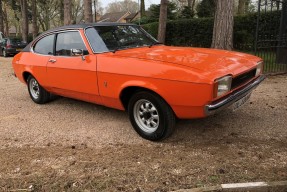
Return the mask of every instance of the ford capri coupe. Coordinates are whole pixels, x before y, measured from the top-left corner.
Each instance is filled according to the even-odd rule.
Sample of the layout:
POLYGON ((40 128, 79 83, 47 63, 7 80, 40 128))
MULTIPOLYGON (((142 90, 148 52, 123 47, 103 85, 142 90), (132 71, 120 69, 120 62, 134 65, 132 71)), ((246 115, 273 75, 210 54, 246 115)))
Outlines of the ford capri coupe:
POLYGON ((14 58, 12 62, 15 74, 19 80, 27 85, 31 99, 38 104, 43 104, 50 101, 53 94, 98 104, 128 112, 131 123, 136 132, 145 139, 156 141, 169 137, 174 130, 176 119, 184 119, 201 118, 215 113, 224 108, 231 106, 236 109, 242 106, 249 99, 251 92, 265 79, 262 74, 263 66, 263 61, 258 57, 242 53, 212 49, 179 47, 167 46, 160 44, 150 35, 139 26, 131 24, 105 23, 66 26, 47 31, 39 36, 18 54, 14 58))

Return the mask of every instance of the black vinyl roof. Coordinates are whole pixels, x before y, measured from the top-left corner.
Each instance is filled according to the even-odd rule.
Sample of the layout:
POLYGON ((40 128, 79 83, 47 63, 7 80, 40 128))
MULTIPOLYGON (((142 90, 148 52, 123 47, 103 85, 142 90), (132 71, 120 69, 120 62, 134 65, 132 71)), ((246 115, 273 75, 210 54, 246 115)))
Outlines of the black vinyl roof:
POLYGON ((87 23, 73 25, 69 25, 63 26, 48 30, 48 31, 42 33, 41 35, 43 34, 59 31, 71 29, 84 29, 88 27, 101 26, 111 26, 128 25, 137 25, 135 24, 129 23, 125 23, 109 22, 102 22, 98 23, 89 23, 85 24, 87 23))
POLYGON ((68 25, 59 27, 52 29, 49 30, 42 33, 38 36, 31 42, 29 44, 26 48, 23 49, 23 51, 29 51, 32 44, 37 41, 44 36, 46 36, 46 35, 54 32, 61 31, 77 29, 84 29, 89 27, 102 26, 124 26, 131 25, 135 26, 136 24, 129 23, 125 23, 109 22, 100 22, 98 23, 85 23, 73 25, 68 25))

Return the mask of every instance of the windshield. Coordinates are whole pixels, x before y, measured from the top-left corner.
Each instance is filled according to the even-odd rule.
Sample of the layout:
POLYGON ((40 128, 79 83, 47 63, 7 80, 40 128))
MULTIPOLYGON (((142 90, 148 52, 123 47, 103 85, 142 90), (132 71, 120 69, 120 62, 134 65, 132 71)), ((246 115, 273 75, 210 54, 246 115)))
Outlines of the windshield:
POLYGON ((96 34, 94 31, 92 32, 88 28, 86 31, 87 36, 90 42, 95 49, 97 49, 93 51, 99 52, 110 51, 114 51, 124 49, 140 47, 146 46, 150 46, 158 43, 152 36, 147 33, 141 28, 139 26, 129 25, 116 25, 112 26, 95 26, 94 29, 96 29, 96 34), (97 44, 98 46, 93 46, 93 44, 97 44), (101 45, 99 48, 99 43, 101 45), (95 36, 99 36, 100 37, 95 37, 95 36))

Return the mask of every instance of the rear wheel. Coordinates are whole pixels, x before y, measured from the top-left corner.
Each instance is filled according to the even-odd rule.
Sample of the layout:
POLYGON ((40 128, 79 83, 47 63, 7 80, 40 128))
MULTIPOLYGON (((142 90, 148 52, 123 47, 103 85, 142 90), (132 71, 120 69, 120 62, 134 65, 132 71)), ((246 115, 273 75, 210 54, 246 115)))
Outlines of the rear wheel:
POLYGON ((38 82, 33 76, 29 76, 27 80, 28 90, 29 93, 31 98, 34 102, 38 104, 42 104, 47 103, 50 99, 50 93, 45 90, 38 82))
POLYGON ((138 134, 144 138, 149 140, 156 141, 166 138, 171 135, 175 128, 175 115, 170 107, 162 98, 155 94, 150 92, 142 91, 144 92, 139 92, 133 95, 129 102, 128 108, 129 116, 131 122, 135 130, 138 134))

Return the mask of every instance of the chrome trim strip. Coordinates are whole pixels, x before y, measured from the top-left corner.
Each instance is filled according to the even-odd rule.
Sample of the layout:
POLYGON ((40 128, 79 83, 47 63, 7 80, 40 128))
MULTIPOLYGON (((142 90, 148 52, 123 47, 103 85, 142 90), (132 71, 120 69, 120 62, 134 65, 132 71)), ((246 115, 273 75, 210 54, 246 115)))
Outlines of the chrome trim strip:
POLYGON ((242 88, 233 92, 224 99, 222 100, 216 101, 212 103, 205 106, 205 114, 207 115, 211 115, 222 109, 223 109, 229 106, 235 102, 242 98, 253 91, 265 78, 265 77, 266 76, 262 75, 258 77, 254 80, 249 83, 242 88))

